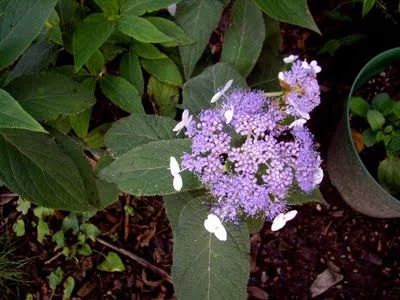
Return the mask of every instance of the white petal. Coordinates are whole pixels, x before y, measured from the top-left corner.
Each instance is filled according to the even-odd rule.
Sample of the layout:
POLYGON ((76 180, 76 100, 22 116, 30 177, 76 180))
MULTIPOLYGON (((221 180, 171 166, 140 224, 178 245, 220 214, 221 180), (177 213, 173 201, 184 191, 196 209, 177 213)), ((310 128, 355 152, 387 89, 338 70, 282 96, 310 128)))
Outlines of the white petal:
POLYGON ((171 4, 173 5, 169 5, 167 9, 171 16, 175 16, 176 12, 177 5, 175 4, 171 4))
POLYGON ((283 217, 285 221, 286 222, 291 220, 294 219, 297 214, 297 211, 295 210, 291 210, 293 211, 290 211, 283 215, 283 217))
POLYGON ((174 176, 173 182, 173 186, 176 191, 180 191, 183 185, 183 183, 182 178, 180 174, 178 174, 174 176))
POLYGON ((314 175, 314 184, 317 185, 321 183, 324 176, 324 174, 322 168, 319 167, 315 172, 314 175))
POLYGON ((189 111, 186 109, 185 109, 182 114, 182 120, 185 124, 187 122, 189 115, 189 111))
POLYGON ((302 63, 302 67, 305 69, 311 69, 311 66, 306 62, 308 61, 303 61, 302 63))
POLYGON ((287 57, 282 60, 286 63, 291 63, 297 60, 298 58, 298 56, 296 55, 291 55, 287 57))
POLYGON ((313 60, 314 61, 311 61, 310 65, 313 69, 315 73, 318 73, 322 71, 320 70, 322 70, 320 66, 318 66, 317 61, 313 60))
POLYGON ((204 226, 206 229, 208 231, 212 233, 216 230, 218 226, 222 225, 218 217, 212 214, 209 214, 207 218, 204 222, 204 226))
POLYGON ((289 125, 289 128, 297 127, 301 127, 308 121, 305 119, 300 119, 296 120, 289 125))
POLYGON ((299 115, 303 118, 307 120, 311 119, 310 118, 310 117, 309 113, 304 112, 299 110, 296 110, 299 115))
POLYGON ((185 126, 186 127, 188 127, 191 122, 193 118, 193 115, 190 115, 186 121, 185 126))
POLYGON ((228 81, 224 87, 222 91, 222 94, 224 94, 231 86, 233 82, 233 79, 232 79, 228 81))
POLYGON ((233 107, 231 105, 231 109, 230 109, 226 111, 225 110, 224 116, 226 119, 226 124, 229 124, 232 120, 234 113, 233 107))
POLYGON ((273 221, 271 228, 272 231, 276 231, 284 227, 286 223, 286 220, 284 218, 283 212, 276 217, 275 218, 273 221))
POLYGON ((216 231, 215 229, 214 233, 217 239, 221 240, 222 241, 226 241, 227 239, 227 232, 223 225, 221 223, 218 227, 217 225, 216 231))
POLYGON ((171 156, 170 159, 170 170, 171 174, 175 177, 175 176, 179 175, 180 169, 179 165, 177 161, 174 157, 171 156))
POLYGON ((217 101, 223 94, 222 92, 217 92, 212 98, 210 102, 213 103, 217 101))
POLYGON ((183 120, 177 124, 173 129, 173 131, 178 131, 178 133, 184 128, 185 124, 183 120))
POLYGON ((284 80, 284 73, 283 72, 279 72, 278 75, 278 79, 282 81, 284 80))

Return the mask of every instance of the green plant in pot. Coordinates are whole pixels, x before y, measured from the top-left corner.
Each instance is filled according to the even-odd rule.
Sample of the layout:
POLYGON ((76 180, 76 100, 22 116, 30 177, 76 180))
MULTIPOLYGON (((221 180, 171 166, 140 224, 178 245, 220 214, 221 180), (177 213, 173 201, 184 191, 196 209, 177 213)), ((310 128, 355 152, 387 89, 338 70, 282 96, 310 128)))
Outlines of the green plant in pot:
POLYGON ((328 158, 328 170, 332 181, 346 202, 356 210, 370 216, 385 218, 400 217, 400 202, 399 198, 400 188, 400 102, 392 99, 393 95, 387 94, 384 86, 382 92, 376 93, 371 91, 371 86, 379 82, 372 79, 377 75, 400 63, 400 47, 382 53, 370 60, 359 73, 353 84, 345 110, 329 149, 328 158))

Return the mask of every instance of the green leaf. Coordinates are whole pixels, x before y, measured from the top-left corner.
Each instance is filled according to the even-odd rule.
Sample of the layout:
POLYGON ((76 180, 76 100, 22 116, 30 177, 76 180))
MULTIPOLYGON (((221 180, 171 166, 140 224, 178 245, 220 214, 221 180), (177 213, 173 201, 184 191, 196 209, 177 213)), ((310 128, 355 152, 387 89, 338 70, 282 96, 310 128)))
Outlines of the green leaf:
POLYGON ((289 194, 286 200, 288 204, 293 205, 302 205, 308 203, 314 202, 318 202, 323 204, 327 204, 323 197, 319 189, 319 188, 314 189, 310 194, 308 194, 304 192, 297 186, 295 186, 289 194))
POLYGON ((71 126, 69 117, 67 116, 61 116, 53 120, 50 120, 46 121, 46 124, 53 128, 54 128, 61 132, 66 134, 71 130, 71 126))
POLYGON ((59 230, 54 234, 51 241, 56 243, 58 248, 63 248, 65 245, 65 241, 64 232, 63 230, 59 230))
POLYGON ((310 29, 317 33, 321 34, 308 8, 306 0, 255 0, 258 6, 267 14, 271 17, 280 21, 296 25, 310 29))
POLYGON ((64 275, 64 271, 59 267, 56 268, 55 272, 51 272, 49 278, 49 285, 52 290, 55 290, 57 286, 61 283, 64 275))
POLYGON ((105 123, 92 130, 83 140, 87 147, 92 148, 101 148, 105 147, 104 138, 105 135, 112 125, 112 123, 105 123))
POLYGON ((394 106, 396 102, 392 100, 391 100, 390 96, 386 93, 379 93, 372 99, 371 104, 372 108, 379 111, 380 112, 385 116, 391 113, 392 113, 394 106))
POLYGON ((83 243, 78 250, 78 254, 86 256, 90 256, 93 253, 91 248, 87 243, 83 243))
POLYGON ((149 59, 158 59, 167 58, 167 55, 166 55, 158 50, 154 45, 146 43, 142 43, 137 41, 135 41, 133 48, 134 52, 140 57, 146 58, 149 59))
POLYGON ((112 127, 105 136, 105 143, 108 150, 114 157, 118 157, 132 149, 155 141, 175 139, 177 138, 176 133, 171 130, 176 126, 177 122, 172 119, 154 115, 138 114, 131 114, 129 117, 123 118, 114 123, 112 127))
POLYGON ((19 198, 17 202, 18 205, 17 206, 16 210, 22 213, 22 215, 26 215, 31 207, 31 203, 30 202, 25 200, 21 198, 19 198))
POLYGON ((144 109, 142 103, 139 93, 135 87, 125 79, 121 77, 109 75, 108 76, 102 77, 100 81, 100 87, 105 96, 116 105, 120 107, 124 110, 132 113, 136 112, 140 113, 144 113, 144 109))
POLYGON ((375 110, 370 109, 367 113, 367 118, 368 122, 373 130, 376 131, 382 128, 383 124, 384 124, 385 120, 384 116, 379 112, 375 110))
POLYGON ((90 239, 94 242, 96 241, 97 235, 98 237, 101 233, 101 232, 98 227, 94 226, 96 225, 85 223, 87 224, 82 224, 80 227, 81 231, 86 234, 86 237, 90 239))
POLYGON ((67 115, 79 113, 91 106, 95 103, 95 98, 89 90, 68 77, 55 72, 48 72, 16 78, 6 89, 20 104, 28 113, 38 120, 45 120, 54 119, 61 115, 67 115))
POLYGON ((164 196, 163 199, 165 206, 169 222, 175 235, 176 228, 177 230, 180 215, 184 207, 190 202, 195 199, 199 199, 197 201, 199 204, 207 199, 207 190, 197 190, 185 192, 181 192, 174 194, 164 196))
POLYGON ((213 104, 209 102, 218 89, 224 86, 229 80, 233 79, 233 84, 231 88, 248 88, 245 79, 231 66, 225 63, 219 63, 205 69, 202 73, 186 82, 183 88, 183 102, 184 108, 189 110, 191 114, 196 115, 202 111, 218 104, 213 104))
POLYGON ((140 96, 142 96, 144 92, 144 81, 140 63, 138 57, 134 51, 130 50, 129 53, 123 54, 120 64, 120 77, 124 78, 134 86, 137 90, 140 96))
POLYGON ((73 35, 73 50, 75 62, 75 71, 78 71, 90 58, 95 51, 100 48, 105 41, 110 37, 115 27, 115 22, 109 19, 107 15, 103 13, 94 13, 91 14, 79 24, 73 35))
POLYGON ((121 259, 117 254, 113 252, 109 252, 107 256, 103 262, 99 265, 98 264, 97 269, 101 271, 112 272, 123 272, 125 269, 124 265, 121 259))
POLYGON ((377 140, 376 137, 376 133, 371 130, 372 129, 368 129, 364 131, 362 135, 364 144, 366 147, 370 147, 376 144, 377 140))
MULTIPOLYGON (((100 179, 96 179, 96 182, 101 204, 104 208, 118 200, 119 190, 117 186, 115 184, 111 183, 105 181, 100 179)), ((105 154, 97 161, 95 167, 94 171, 97 176, 101 171, 103 169, 109 165, 114 161, 112 157, 108 154, 105 154)))
POLYGON ((56 45, 50 41, 44 40, 39 40, 30 47, 20 58, 15 66, 12 70, 8 75, 5 81, 5 85, 9 84, 13 80, 18 77, 31 74, 40 72, 48 66, 50 62, 56 54, 56 45))
POLYGON ((60 19, 55 9, 53 9, 50 15, 45 24, 45 28, 47 29, 47 34, 46 32, 47 39, 57 44, 62 46, 63 44, 62 34, 60 28, 60 19))
POLYGON ((349 104, 350 110, 351 112, 357 115, 365 118, 366 117, 369 110, 369 105, 367 101, 360 97, 353 97, 349 100, 349 104))
POLYGON ((146 12, 150 12, 159 10, 163 8, 165 8, 172 4, 181 2, 179 1, 181 0, 126 0, 123 4, 121 8, 122 13, 124 14, 137 15, 137 16, 145 14, 146 12))
POLYGON ((0 111, 0 128, 16 128, 29 130, 34 131, 43 132, 47 131, 33 118, 25 111, 15 99, 4 90, 0 89, 0 107, 2 108, 0 111))
POLYGON ((77 217, 76 214, 72 213, 69 216, 65 217, 62 223, 62 229, 64 232, 64 233, 71 229, 73 234, 76 235, 79 231, 79 222, 77 217))
POLYGON ((119 0, 94 0, 97 5, 107 14, 112 16, 114 15, 118 15, 119 11, 119 0))
POLYGON ((183 29, 174 23, 174 22, 164 18, 156 17, 148 17, 147 20, 151 22, 155 27, 165 34, 174 40, 170 42, 163 43, 163 46, 168 47, 174 47, 180 45, 182 46, 191 45, 195 43, 193 39, 188 36, 183 29))
POLYGON ((63 285, 64 287, 64 291, 63 300, 71 299, 70 298, 71 296, 75 286, 75 281, 73 277, 69 276, 66 280, 63 285))
POLYGON ((37 240, 42 244, 44 239, 46 235, 50 235, 50 230, 46 222, 41 219, 40 217, 39 222, 37 228, 37 240))
POLYGON ((363 0, 362 16, 365 17, 371 9, 372 9, 376 2, 376 0, 363 0))
POLYGON ((340 40, 335 39, 331 39, 327 41, 318 52, 318 55, 328 53, 332 56, 333 56, 340 47, 341 45, 340 40))
POLYGON ((4 182, 9 188, 17 193, 23 198, 36 204, 57 209, 76 211, 85 211, 91 207, 87 201, 83 182, 78 170, 72 160, 65 154, 61 150, 49 136, 44 134, 35 132, 22 130, 2 129, 0 133, 0 180, 4 182))
POLYGON ((27 49, 33 40, 37 37, 51 12, 54 8, 58 0, 26 0, 22 1, 18 0, 8 0, 6 1, 2 1, 1 5, 2 11, 0 15, 0 69, 4 68, 10 64, 27 49))
POLYGON ((238 0, 234 2, 232 10, 232 28, 226 31, 224 37, 224 42, 222 52, 222 57, 221 61, 229 63, 237 69, 242 76, 247 77, 256 63, 262 49, 265 36, 265 27, 262 13, 252 0, 238 0))
POLYGON ((251 87, 255 89, 260 89, 268 91, 281 89, 277 75, 282 69, 282 60, 279 53, 280 41, 281 39, 279 22, 265 15, 264 14, 265 31, 266 35, 262 50, 258 60, 251 73, 248 77, 248 81, 251 87))
POLYGON ((103 70, 105 68, 105 64, 104 57, 100 50, 96 50, 85 64, 91 74, 95 76, 99 75, 103 70))
POLYGON ((19 218, 13 226, 13 230, 18 238, 25 235, 25 224, 23 220, 19 218))
POLYGON ((253 234, 258 232, 263 228, 266 219, 265 216, 259 216, 257 217, 246 217, 246 222, 249 233, 253 234))
POLYGON ((393 114, 398 118, 400 118, 400 102, 396 102, 394 105, 393 110, 393 114))
POLYGON ((134 38, 139 41, 145 43, 160 43, 172 41, 173 39, 160 31, 151 23, 145 19, 137 16, 127 15, 122 15, 117 24, 120 31, 129 36, 134 38))
MULTIPOLYGON (((173 187, 173 177, 168 169, 171 156, 175 157, 179 162, 182 155, 189 152, 191 148, 191 141, 187 139, 179 139, 175 140, 167 140, 152 142, 133 149, 125 153, 109 166, 101 171, 100 177, 106 181, 115 183, 121 190, 136 196, 149 195, 164 195, 176 193, 173 187)), ((182 191, 186 191, 200 188, 200 184, 196 177, 191 173, 184 170, 181 174, 183 181, 183 186, 182 191)))
POLYGON ((89 127, 90 120, 92 112, 92 108, 90 108, 86 110, 75 115, 70 116, 70 120, 71 126, 75 133, 78 137, 83 138, 87 136, 89 127))
POLYGON ((388 191, 393 194, 400 193, 400 158, 395 156, 389 156, 379 164, 378 171, 378 178, 381 185, 388 191))
POLYGON ((179 89, 176 87, 160 81, 153 77, 150 77, 147 88, 147 92, 151 102, 153 103, 153 107, 155 108, 155 112, 160 115, 169 117, 174 118, 176 114, 176 107, 179 101, 179 89))
POLYGON ((179 221, 174 240, 172 275, 174 287, 177 294, 180 299, 246 299, 247 295, 247 284, 250 273, 249 267, 250 249, 249 233, 245 224, 236 225, 225 223, 223 224, 228 233, 227 241, 221 241, 217 240, 214 234, 208 232, 204 227, 204 221, 209 213, 210 207, 195 199, 188 203, 183 209, 179 217, 179 221))
POLYGON ((221 16, 223 8, 222 4, 220 2, 213 0, 204 0, 200 1, 196 0, 191 0, 180 3, 175 18, 176 22, 187 34, 191 39, 195 41, 195 44, 188 46, 182 46, 179 48, 182 60, 185 77, 187 81, 191 76, 197 62, 202 55, 208 43, 210 37, 213 31, 217 26, 221 16))
POLYGON ((141 63, 143 67, 147 72, 155 77, 159 80, 176 86, 182 86, 182 78, 180 73, 177 67, 173 61, 169 58, 165 58, 163 59, 152 60, 146 59, 141 59, 141 63))
POLYGON ((54 209, 38 206, 40 207, 37 207, 33 210, 34 214, 38 219, 42 219, 46 217, 54 214, 54 209))
POLYGON ((387 146, 387 151, 389 155, 399 156, 400 152, 400 133, 394 133, 392 136, 390 143, 387 146))

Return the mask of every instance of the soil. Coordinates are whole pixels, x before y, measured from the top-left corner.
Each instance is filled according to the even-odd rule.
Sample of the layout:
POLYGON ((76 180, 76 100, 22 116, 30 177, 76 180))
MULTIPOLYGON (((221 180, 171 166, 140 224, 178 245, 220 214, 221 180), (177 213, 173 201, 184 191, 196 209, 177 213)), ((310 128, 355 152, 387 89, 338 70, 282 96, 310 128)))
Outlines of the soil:
MULTIPOLYGON (((328 205, 310 204, 295 208, 299 212, 297 217, 279 232, 270 231, 270 224, 266 223, 260 232, 251 236, 251 274, 248 287, 249 299, 308 299, 311 295, 310 288, 318 274, 327 269, 343 279, 315 299, 400 299, 400 219, 377 219, 365 216, 351 209, 342 199, 330 181, 327 171, 320 188, 328 205)), ((348 0, 340 8, 340 12, 353 21, 340 21, 331 18, 329 12, 343 2, 337 1, 316 1, 309 1, 313 15, 324 36, 286 24, 281 26, 282 38, 281 53, 285 55, 291 53, 310 59, 317 59, 323 70, 319 75, 322 103, 312 114, 310 126, 318 142, 325 169, 329 143, 334 133, 336 124, 342 115, 343 107, 353 80, 360 69, 370 58, 382 51, 400 44, 389 32, 399 32, 398 27, 382 13, 376 11, 362 20, 359 5, 353 6, 348 0), (317 55, 318 50, 329 40, 360 32, 368 35, 368 39, 349 46, 340 47, 334 56, 327 54, 317 55)), ((25 299, 26 293, 31 293, 35 299, 62 299, 62 289, 58 288, 54 295, 49 288, 48 275, 60 265, 68 276, 73 276, 76 282, 73 296, 77 299, 176 299, 171 283, 156 272, 122 255, 127 271, 120 273, 109 273, 97 271, 96 266, 111 249, 100 242, 90 243, 94 253, 90 256, 77 255, 75 259, 67 261, 54 250, 54 244, 49 241, 40 244, 36 238, 36 229, 29 225, 25 237, 18 239, 17 257, 32 258, 25 266, 29 281, 19 285, 15 295, 9 295, 9 299, 25 299)), ((122 194, 119 201, 98 214, 91 220, 102 230, 101 239, 145 259, 153 265, 169 273, 171 269, 173 237, 161 198, 131 198, 122 194), (123 207, 129 201, 136 211, 133 217, 126 217, 123 207)), ((12 226, 20 214, 15 209, 15 198, 7 202, 1 198, 0 203, 3 218, 0 222, 0 227, 12 236, 12 226)), ((63 217, 62 212, 48 218, 52 232, 59 229, 63 217)), ((33 221, 33 215, 30 211, 25 219, 33 221)))

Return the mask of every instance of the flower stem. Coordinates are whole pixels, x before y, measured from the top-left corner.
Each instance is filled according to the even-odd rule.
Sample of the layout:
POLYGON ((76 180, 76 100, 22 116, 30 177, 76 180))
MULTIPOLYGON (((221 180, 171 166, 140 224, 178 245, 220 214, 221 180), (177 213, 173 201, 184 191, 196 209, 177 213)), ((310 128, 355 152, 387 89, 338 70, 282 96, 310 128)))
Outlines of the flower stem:
POLYGON ((277 92, 274 92, 264 93, 264 96, 269 97, 278 97, 283 95, 283 92, 281 91, 277 92))

